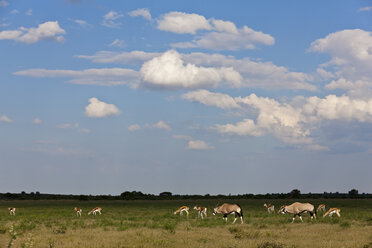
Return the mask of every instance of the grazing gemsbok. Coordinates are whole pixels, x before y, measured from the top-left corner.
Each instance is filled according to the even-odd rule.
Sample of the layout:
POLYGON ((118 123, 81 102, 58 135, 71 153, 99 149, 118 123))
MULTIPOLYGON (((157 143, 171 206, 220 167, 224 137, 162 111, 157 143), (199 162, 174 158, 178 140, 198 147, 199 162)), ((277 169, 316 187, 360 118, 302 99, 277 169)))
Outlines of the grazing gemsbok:
POLYGON ((275 206, 274 205, 265 203, 264 206, 265 207, 267 208, 268 213, 274 212, 275 210, 275 206))
POLYGON ((330 208, 325 214, 324 212, 323 218, 328 215, 330 217, 332 217, 333 214, 335 214, 339 217, 341 217, 340 215, 340 211, 342 211, 338 208, 330 208))
POLYGON ((326 209, 326 205, 324 204, 320 204, 317 209, 318 213, 319 211, 323 211, 323 213, 326 209))
POLYGON ((15 210, 17 209, 13 207, 9 207, 8 210, 10 213, 10 215, 15 215, 15 210))
POLYGON ((235 218, 233 222, 233 224, 235 223, 237 218, 240 217, 241 223, 241 224, 245 223, 243 221, 243 209, 237 204, 231 204, 225 203, 221 205, 221 206, 214 208, 213 215, 219 214, 223 214, 223 218, 227 223, 227 215, 230 214, 235 214, 235 218))
POLYGON ((194 206, 194 207, 193 209, 197 211, 201 218, 203 219, 203 214, 206 218, 207 216, 207 208, 202 206, 194 206))
POLYGON ((76 207, 75 206, 74 211, 75 211, 77 216, 79 217, 80 216, 81 218, 82 210, 83 209, 76 207))
POLYGON ((103 210, 99 207, 95 207, 95 208, 88 212, 88 216, 89 215, 93 213, 95 216, 97 212, 101 215, 101 210, 103 210))
POLYGON ((174 212, 175 216, 177 213, 180 213, 181 216, 183 212, 186 212, 188 217, 189 213, 189 207, 187 206, 182 206, 174 212))
POLYGON ((285 205, 280 208, 278 212, 279 212, 283 213, 281 214, 290 213, 294 215, 293 218, 292 223, 294 222, 296 215, 297 217, 297 214, 303 223, 303 220, 301 214, 309 212, 311 217, 311 219, 316 218, 316 210, 312 204, 308 203, 302 203, 296 202, 292 204, 287 206, 285 205))

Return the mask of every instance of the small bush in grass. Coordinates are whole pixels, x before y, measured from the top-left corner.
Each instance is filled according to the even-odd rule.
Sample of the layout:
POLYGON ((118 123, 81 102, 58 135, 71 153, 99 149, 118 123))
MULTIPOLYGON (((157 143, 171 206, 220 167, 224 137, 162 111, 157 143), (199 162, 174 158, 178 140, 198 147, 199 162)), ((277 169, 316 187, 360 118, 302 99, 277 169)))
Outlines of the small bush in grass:
POLYGON ((62 225, 58 227, 53 230, 53 233, 58 234, 65 234, 67 231, 67 227, 63 225, 62 225))
POLYGON ((284 248, 285 246, 283 244, 272 241, 273 242, 266 241, 268 242, 264 242, 257 245, 257 248, 284 248))
POLYGON ((163 227, 163 228, 173 234, 175 233, 176 223, 170 222, 166 222, 163 227))
POLYGON ((363 246, 363 248, 372 248, 372 242, 369 243, 363 246))
POLYGON ((340 227, 345 228, 350 228, 351 226, 351 224, 349 222, 345 221, 340 223, 340 227))

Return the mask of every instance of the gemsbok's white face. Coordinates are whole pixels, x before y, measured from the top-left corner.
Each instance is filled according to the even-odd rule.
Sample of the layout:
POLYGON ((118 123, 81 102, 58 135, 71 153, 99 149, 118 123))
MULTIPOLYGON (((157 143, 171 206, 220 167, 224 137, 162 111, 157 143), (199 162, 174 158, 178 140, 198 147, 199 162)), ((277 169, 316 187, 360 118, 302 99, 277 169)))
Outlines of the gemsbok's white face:
POLYGON ((280 211, 282 214, 286 214, 286 208, 284 207, 283 206, 280 210, 280 211))

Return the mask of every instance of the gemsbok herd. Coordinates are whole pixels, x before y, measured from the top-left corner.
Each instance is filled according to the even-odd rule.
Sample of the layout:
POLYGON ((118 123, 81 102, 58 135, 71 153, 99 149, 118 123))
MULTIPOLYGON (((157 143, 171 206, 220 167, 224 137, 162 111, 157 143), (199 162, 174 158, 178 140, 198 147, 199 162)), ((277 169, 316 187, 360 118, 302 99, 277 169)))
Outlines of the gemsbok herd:
MULTIPOLYGON (((333 214, 335 214, 339 217, 341 217, 339 208, 331 208, 325 213, 326 207, 325 204, 320 204, 317 209, 311 203, 304 203, 296 202, 289 205, 285 205, 281 206, 278 212, 284 214, 288 213, 293 214, 292 223, 294 222, 297 215, 303 223, 302 214, 309 213, 311 217, 311 220, 316 219, 317 212, 325 212, 323 218, 327 216, 332 217, 333 214)), ((238 204, 233 204, 225 203, 219 206, 218 206, 213 209, 213 215, 219 214, 223 214, 223 220, 227 221, 227 216, 230 214, 234 214, 235 216, 233 223, 234 224, 239 217, 242 225, 244 223, 243 216, 243 211, 242 207, 238 204)), ((207 216, 207 207, 195 206, 193 209, 197 211, 198 215, 202 218, 207 216)), ((173 213, 175 214, 179 213, 181 216, 184 211, 189 215, 189 206, 182 206, 173 213)), ((275 213, 275 206, 269 203, 265 203, 264 206, 267 210, 269 214, 271 213, 275 213)))
MULTIPOLYGON (((339 208, 330 208, 327 212, 325 204, 320 204, 316 209, 313 204, 296 202, 289 205, 284 205, 279 208, 278 213, 287 214, 285 213, 293 214, 292 224, 298 216, 303 223, 302 214, 309 213, 311 217, 311 220, 316 219, 317 212, 326 212, 323 214, 323 218, 327 216, 332 217, 333 214, 335 214, 339 217, 341 217, 339 208)), ((243 216, 243 211, 242 207, 238 204, 234 204, 224 203, 223 205, 217 206, 213 209, 213 215, 220 214, 224 215, 222 217, 227 223, 227 215, 234 214, 235 218, 232 223, 234 224, 239 217, 242 225, 244 223, 243 216)), ((203 220, 207 215, 207 207, 195 205, 193 209, 197 211, 198 216, 203 220)), ((175 211, 174 212, 175 216, 178 212, 181 216, 184 211, 189 217, 189 210, 190 210, 188 206, 182 206, 175 211)), ((271 213, 275 213, 275 206, 269 203, 265 203, 264 206, 267 210, 269 214, 271 213)), ((92 214, 95 215, 98 213, 101 215, 102 208, 96 207, 89 211, 88 215, 92 214)), ((74 211, 78 217, 82 217, 82 209, 75 206, 74 211)), ((9 207, 8 210, 11 216, 15 216, 16 207, 9 207)))

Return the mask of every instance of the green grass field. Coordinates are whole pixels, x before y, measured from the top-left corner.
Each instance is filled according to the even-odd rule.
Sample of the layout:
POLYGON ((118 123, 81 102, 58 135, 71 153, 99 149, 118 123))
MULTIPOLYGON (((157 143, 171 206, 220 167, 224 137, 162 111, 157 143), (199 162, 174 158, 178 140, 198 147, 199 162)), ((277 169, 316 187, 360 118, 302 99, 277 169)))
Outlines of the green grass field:
MULTIPOLYGON (((296 223, 291 224, 292 215, 268 214, 263 205, 265 200, 244 200, 218 201, 214 200, 166 201, 24 201, 0 201, 0 247, 224 247, 228 248, 241 247, 275 248, 296 247, 332 247, 336 248, 345 247, 372 248, 372 200, 346 200, 300 200, 304 202, 311 202, 316 206, 320 203, 325 203, 327 207, 336 207, 341 208, 341 219, 336 216, 323 218, 319 215, 316 221, 311 222, 309 215, 304 214, 304 224, 298 219, 296 223), (243 207, 245 223, 241 225, 239 221, 232 225, 233 216, 230 216, 227 224, 222 220, 222 216, 212 216, 212 210, 218 202, 238 203, 243 207), (172 214, 180 205, 188 205, 191 209, 195 204, 208 207, 208 217, 203 220, 197 217, 197 213, 193 209, 188 218, 185 214, 181 216, 172 214), (97 206, 101 207, 103 214, 95 216, 87 215, 88 211, 97 206), (77 218, 73 210, 76 205, 84 210, 82 217, 77 218), (17 207, 16 216, 10 216, 7 207, 17 207)), ((282 205, 294 202, 289 200, 269 200, 277 209, 282 205)))

